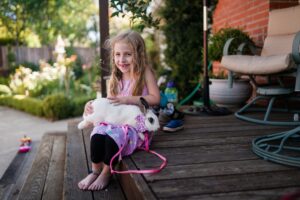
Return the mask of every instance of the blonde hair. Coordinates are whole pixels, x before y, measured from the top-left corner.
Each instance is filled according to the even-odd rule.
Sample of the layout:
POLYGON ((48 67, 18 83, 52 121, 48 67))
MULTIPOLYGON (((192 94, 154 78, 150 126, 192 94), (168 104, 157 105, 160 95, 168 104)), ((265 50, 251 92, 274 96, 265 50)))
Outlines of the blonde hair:
POLYGON ((120 89, 119 87, 119 83, 122 78, 122 73, 115 64, 114 59, 114 47, 116 43, 120 42, 124 42, 128 44, 132 47, 133 51, 133 69, 131 72, 131 74, 134 79, 134 84, 132 88, 132 95, 136 96, 137 95, 141 95, 145 84, 145 71, 148 66, 148 59, 146 54, 145 43, 143 39, 140 34, 131 30, 122 32, 106 42, 106 46, 109 48, 111 56, 111 62, 112 70, 109 82, 109 93, 114 96, 118 94, 120 89))

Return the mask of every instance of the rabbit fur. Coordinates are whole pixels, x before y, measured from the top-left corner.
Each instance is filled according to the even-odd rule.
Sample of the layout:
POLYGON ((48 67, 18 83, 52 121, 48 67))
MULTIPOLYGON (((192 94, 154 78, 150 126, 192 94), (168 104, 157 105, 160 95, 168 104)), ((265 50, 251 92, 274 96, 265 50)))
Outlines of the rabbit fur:
MULTIPOLYGON (((149 106, 145 99, 141 97, 140 100, 144 107, 144 111, 143 113, 137 105, 126 105, 122 104, 118 105, 111 104, 108 99, 104 98, 96 98, 92 103, 93 113, 89 115, 83 115, 83 120, 78 125, 78 129, 82 129, 89 126, 90 124, 97 125, 102 122, 118 125, 128 125, 132 126, 136 128, 138 127, 137 116, 143 116, 144 121, 141 123, 144 123, 144 128, 149 131, 157 131, 159 128, 159 122, 158 118, 149 107, 149 106)), ((144 136, 139 130, 139 137, 144 141, 144 136)))

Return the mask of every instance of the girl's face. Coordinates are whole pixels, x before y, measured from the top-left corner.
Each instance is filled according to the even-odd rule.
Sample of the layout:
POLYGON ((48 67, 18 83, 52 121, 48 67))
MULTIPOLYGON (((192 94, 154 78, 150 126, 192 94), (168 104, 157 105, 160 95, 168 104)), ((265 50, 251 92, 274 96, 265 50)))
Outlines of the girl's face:
POLYGON ((134 66, 133 60, 134 58, 133 52, 133 48, 128 43, 120 41, 120 42, 115 43, 114 48, 114 60, 115 64, 120 71, 125 75, 129 77, 130 75, 130 73, 134 66))

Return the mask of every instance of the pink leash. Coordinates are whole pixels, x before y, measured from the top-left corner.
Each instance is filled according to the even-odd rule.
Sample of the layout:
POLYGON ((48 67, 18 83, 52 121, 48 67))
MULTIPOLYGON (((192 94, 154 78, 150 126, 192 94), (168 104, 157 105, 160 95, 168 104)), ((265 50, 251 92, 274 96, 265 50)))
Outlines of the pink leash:
MULTIPOLYGON (((167 159, 163 156, 154 151, 150 150, 149 147, 149 137, 147 132, 145 135, 145 148, 138 148, 155 155, 161 159, 163 161, 159 168, 144 170, 134 170, 120 171, 114 170, 112 164, 114 160, 117 156, 120 156, 123 149, 124 149, 125 145, 122 146, 119 150, 113 157, 110 162, 111 175, 112 174, 116 173, 121 174, 131 174, 129 173, 136 174, 140 174, 153 173, 157 173, 161 171, 167 164, 167 159)), ((127 141, 128 131, 128 125, 124 125, 126 126, 122 126, 125 138, 125 141, 127 141)), ((126 142, 125 143, 126 145, 126 142)))

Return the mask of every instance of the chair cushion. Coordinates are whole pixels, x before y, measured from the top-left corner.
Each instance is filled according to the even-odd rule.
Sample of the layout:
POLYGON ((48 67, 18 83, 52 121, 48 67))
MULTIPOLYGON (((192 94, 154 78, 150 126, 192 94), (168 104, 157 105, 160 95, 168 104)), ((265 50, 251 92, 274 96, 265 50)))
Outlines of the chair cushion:
POLYGON ((233 55, 223 56, 222 58, 221 65, 225 68, 234 72, 239 73, 245 74, 262 75, 278 73, 289 69, 293 67, 294 65, 291 61, 291 55, 289 54, 282 54, 284 55, 264 56, 260 56, 238 55, 233 55))
POLYGON ((268 35, 281 35, 292 34, 298 32, 300 29, 300 24, 298 19, 300 18, 300 7, 299 5, 297 6, 289 7, 287 8, 277 9, 270 11, 269 15, 268 28, 268 35))
POLYGON ((280 55, 288 54, 292 52, 292 48, 293 40, 295 36, 295 34, 291 34, 287 35, 279 35, 267 36, 264 42, 264 45, 261 54, 261 56, 280 55))

